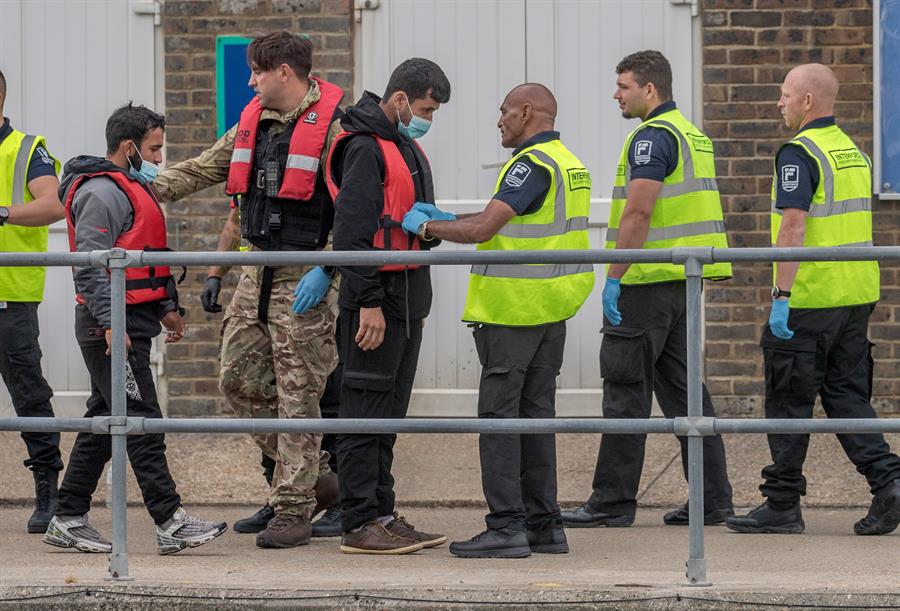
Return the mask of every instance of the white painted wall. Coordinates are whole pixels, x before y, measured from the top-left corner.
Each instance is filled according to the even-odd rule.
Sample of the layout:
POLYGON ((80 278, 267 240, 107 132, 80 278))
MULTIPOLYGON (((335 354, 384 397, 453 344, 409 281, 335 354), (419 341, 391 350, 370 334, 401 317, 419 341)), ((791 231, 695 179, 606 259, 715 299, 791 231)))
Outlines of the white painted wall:
MULTIPOLYGON (((615 170, 624 138, 637 122, 623 120, 614 101, 615 66, 622 57, 637 50, 654 48, 663 52, 673 65, 675 98, 683 112, 690 118, 694 104, 693 29, 690 5, 674 5, 668 0, 381 0, 375 10, 357 10, 356 35, 356 95, 367 89, 380 95, 394 66, 414 55, 434 60, 444 69, 452 85, 451 101, 438 111, 430 133, 419 141, 432 161, 438 205, 456 213, 481 210, 493 193, 499 167, 510 155, 500 145, 496 124, 502 99, 510 88, 525 81, 541 82, 554 91, 559 104, 558 127, 563 141, 591 170, 594 184, 590 236, 592 248, 601 248, 615 170)), ((435 298, 432 314, 427 323, 411 411, 418 414, 453 415, 473 413, 480 369, 470 331, 459 320, 466 294, 467 267, 434 266, 433 273, 435 298)), ((600 379, 598 359, 601 319, 600 288, 596 289, 577 316, 569 322, 565 358, 559 381, 561 415, 599 415, 600 379)), ((603 269, 598 269, 597 287, 603 287, 603 269)), ((473 248, 444 244, 442 249, 473 248)))
MULTIPOLYGON (((153 14, 138 14, 137 10, 153 7, 153 3, 124 0, 0 0, 0 65, 7 79, 8 91, 4 112, 18 130, 45 135, 49 150, 63 162, 77 154, 105 155, 105 121, 113 109, 130 101, 152 107, 158 103, 156 72, 158 45, 153 14)), ((44 301, 39 310, 44 374, 55 393, 54 406, 58 414, 81 415, 89 389, 89 379, 73 334, 74 314, 74 290, 70 268, 48 268, 44 301)), ((50 251, 68 251, 65 223, 61 221, 51 228, 50 251)), ((5 387, 0 383, 0 414, 12 414, 12 408, 5 387)))

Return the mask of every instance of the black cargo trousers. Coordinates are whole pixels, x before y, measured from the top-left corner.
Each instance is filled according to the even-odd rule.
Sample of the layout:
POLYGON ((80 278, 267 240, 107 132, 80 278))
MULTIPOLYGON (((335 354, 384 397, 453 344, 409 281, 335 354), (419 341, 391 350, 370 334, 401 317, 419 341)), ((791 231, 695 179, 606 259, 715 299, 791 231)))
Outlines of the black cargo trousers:
MULTIPOLYGON (((873 362, 867 333, 869 317, 874 309, 874 304, 822 309, 791 309, 787 325, 795 334, 790 340, 782 340, 774 336, 766 324, 760 342, 764 357, 766 387, 765 418, 812 418, 816 395, 821 398, 824 411, 829 418, 875 418, 876 414, 871 405, 873 362)), ((809 442, 809 434, 785 435, 767 436, 773 463, 762 470, 763 483, 759 488, 774 508, 786 508, 797 503, 806 492, 806 481, 802 471, 809 442)), ((858 472, 865 476, 873 494, 900 476, 900 458, 892 453, 882 434, 838 434, 837 438, 858 472)))
MULTIPOLYGON (((622 285, 618 306, 623 319, 619 326, 611 326, 605 319, 600 354, 600 367, 603 380, 603 417, 608 418, 649 418, 654 391, 663 414, 668 418, 687 416, 687 341, 685 281, 674 281, 644 285, 622 285)), ((635 515, 636 499, 644 462, 646 434, 603 434, 601 440, 589 505, 596 510, 615 515, 635 515)), ((732 488, 727 476, 725 449, 720 435, 703 437, 704 512, 732 508, 732 488)), ((703 416, 715 416, 714 407, 705 385, 702 386, 703 416)), ((679 437, 683 470, 686 481, 688 476, 687 437, 679 437)))
MULTIPOLYGON (((41 368, 42 353, 39 345, 38 302, 2 302, 0 309, 0 374, 9 392, 15 412, 20 417, 55 417, 50 401, 53 394, 51 388, 43 376, 41 368)), ((60 435, 56 432, 22 432, 21 436, 25 442, 29 458, 23 464, 33 470, 46 470, 59 471, 63 469, 59 446, 60 435)))
MULTIPOLYGON (((555 418, 556 380, 562 364, 566 334, 566 321, 535 326, 515 327, 475 324, 473 334, 482 370, 479 389, 478 418, 555 418)), ((534 530, 541 531, 561 526, 560 510, 557 501, 556 452, 555 434, 482 434, 478 437, 483 490, 489 509, 485 521, 488 529, 534 530)))

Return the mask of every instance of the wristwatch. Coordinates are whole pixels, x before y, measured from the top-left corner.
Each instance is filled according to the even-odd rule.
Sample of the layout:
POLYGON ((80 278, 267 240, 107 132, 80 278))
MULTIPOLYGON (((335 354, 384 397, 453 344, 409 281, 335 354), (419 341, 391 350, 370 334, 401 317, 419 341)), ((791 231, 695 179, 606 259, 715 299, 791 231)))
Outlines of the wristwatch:
POLYGON ((789 298, 791 295, 791 291, 783 290, 776 286, 773 286, 771 294, 772 294, 773 299, 777 299, 781 297, 789 298))
POLYGON ((10 212, 8 206, 0 206, 0 226, 5 225, 8 220, 10 212))
POLYGON ((417 232, 418 237, 423 241, 430 241, 434 240, 434 237, 429 235, 427 231, 427 227, 430 221, 430 220, 422 223, 419 228, 417 232))

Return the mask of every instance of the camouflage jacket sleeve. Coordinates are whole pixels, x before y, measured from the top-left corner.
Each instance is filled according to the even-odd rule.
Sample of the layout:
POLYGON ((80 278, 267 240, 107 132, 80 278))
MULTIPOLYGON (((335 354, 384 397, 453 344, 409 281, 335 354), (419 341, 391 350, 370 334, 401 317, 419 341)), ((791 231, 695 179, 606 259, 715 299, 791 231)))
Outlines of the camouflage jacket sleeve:
POLYGON ((227 132, 211 147, 196 157, 178 163, 161 171, 154 182, 153 187, 160 200, 167 202, 176 201, 209 187, 224 182, 227 177, 233 151, 237 124, 227 132))

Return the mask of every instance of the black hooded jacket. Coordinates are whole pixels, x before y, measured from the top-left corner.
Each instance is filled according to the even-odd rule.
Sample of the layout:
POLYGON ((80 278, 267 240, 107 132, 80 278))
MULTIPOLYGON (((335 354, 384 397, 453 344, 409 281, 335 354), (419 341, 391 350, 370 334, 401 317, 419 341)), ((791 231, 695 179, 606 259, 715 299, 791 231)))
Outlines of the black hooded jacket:
MULTIPOLYGON (((359 135, 342 139, 332 153, 332 178, 341 189, 335 201, 333 250, 360 251, 374 250, 373 240, 384 205, 383 186, 385 163, 378 144, 370 134, 396 142, 413 178, 417 201, 434 203, 434 193, 429 162, 412 141, 399 134, 395 125, 389 121, 379 105, 380 97, 366 91, 361 99, 347 110, 341 124, 344 130, 359 135)), ((428 316, 433 298, 429 268, 425 266, 406 271, 380 272, 377 266, 365 267, 340 267, 342 278, 339 306, 356 311, 363 307, 381 307, 385 317, 418 320, 428 316)), ((437 245, 435 241, 421 244, 424 250, 437 245)))

